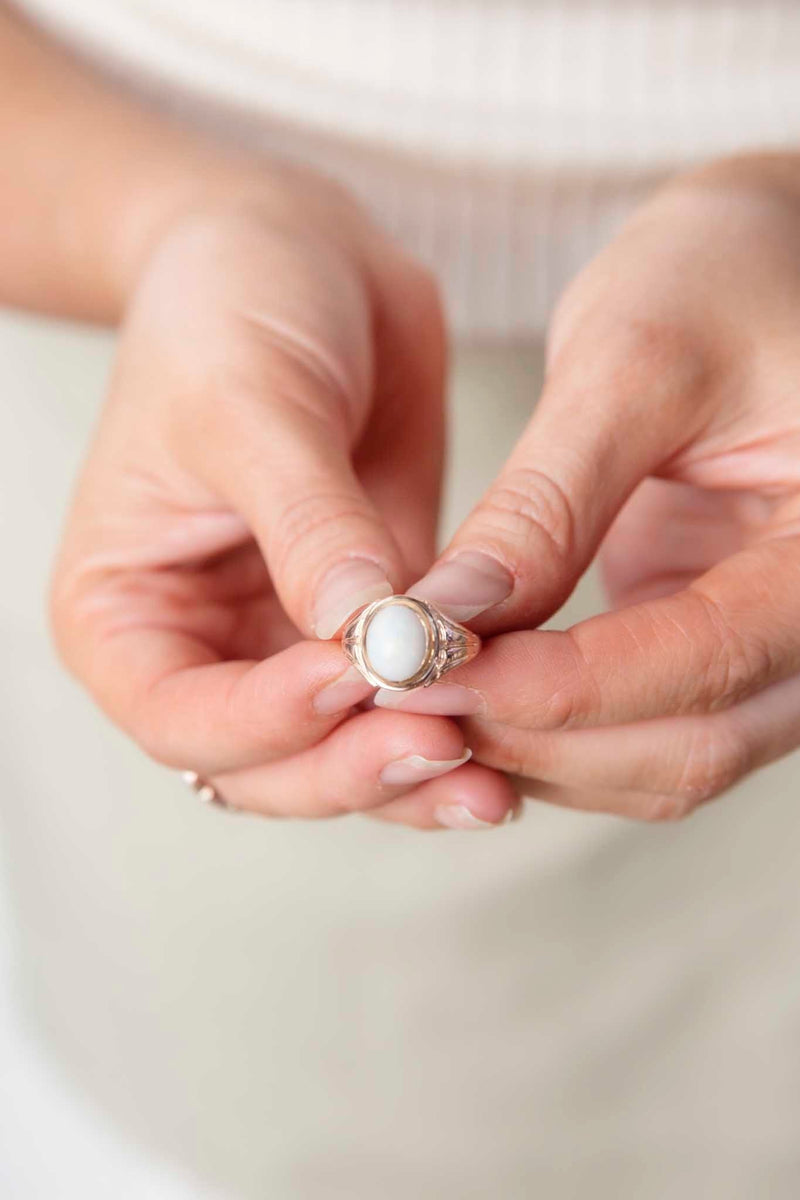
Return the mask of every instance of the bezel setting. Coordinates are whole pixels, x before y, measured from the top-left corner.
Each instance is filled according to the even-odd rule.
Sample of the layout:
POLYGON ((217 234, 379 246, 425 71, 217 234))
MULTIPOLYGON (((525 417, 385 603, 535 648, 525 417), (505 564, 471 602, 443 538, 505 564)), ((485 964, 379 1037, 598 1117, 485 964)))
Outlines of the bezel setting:
POLYGON ((405 691, 428 686, 438 681, 444 673, 473 658, 480 648, 480 640, 476 634, 448 618, 433 605, 418 598, 404 595, 393 595, 370 603, 352 618, 344 630, 342 645, 345 655, 373 687, 396 691, 405 691), (372 620, 378 612, 393 606, 403 606, 412 610, 422 624, 426 638, 426 649, 422 663, 414 674, 400 681, 386 679, 372 667, 366 652, 366 635, 372 620))

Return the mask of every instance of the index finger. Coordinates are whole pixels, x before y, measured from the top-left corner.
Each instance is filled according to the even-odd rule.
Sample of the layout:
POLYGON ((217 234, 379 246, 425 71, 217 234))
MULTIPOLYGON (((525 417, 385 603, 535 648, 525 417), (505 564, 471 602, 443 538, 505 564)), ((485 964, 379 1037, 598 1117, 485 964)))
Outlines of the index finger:
POLYGON ((67 664, 77 673, 106 713, 156 760, 177 769, 189 768, 206 775, 236 770, 300 752, 318 742, 373 690, 354 668, 349 667, 338 644, 301 641, 264 660, 223 661, 205 642, 179 630, 135 626, 101 634, 92 620, 82 624, 73 609, 55 616, 57 638, 67 664))
POLYGON ((540 631, 511 633, 492 639, 474 661, 456 671, 447 683, 408 693, 377 693, 376 704, 406 711, 452 715, 477 714, 512 726, 549 730, 618 724, 663 716, 722 710, 800 670, 800 538, 788 536, 764 541, 723 561, 685 589, 673 595, 589 619, 564 632, 540 631))

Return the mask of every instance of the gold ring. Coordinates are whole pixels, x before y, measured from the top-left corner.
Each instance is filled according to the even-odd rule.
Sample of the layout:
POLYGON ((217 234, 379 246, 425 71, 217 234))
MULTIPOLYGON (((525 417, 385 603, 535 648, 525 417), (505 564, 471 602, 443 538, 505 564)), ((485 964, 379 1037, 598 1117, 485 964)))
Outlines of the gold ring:
POLYGON ((344 631, 342 646, 345 654, 372 686, 398 691, 406 691, 436 683, 449 671, 471 660, 480 651, 480 638, 462 625, 450 619, 431 603, 405 595, 394 595, 371 603, 350 620, 344 631))

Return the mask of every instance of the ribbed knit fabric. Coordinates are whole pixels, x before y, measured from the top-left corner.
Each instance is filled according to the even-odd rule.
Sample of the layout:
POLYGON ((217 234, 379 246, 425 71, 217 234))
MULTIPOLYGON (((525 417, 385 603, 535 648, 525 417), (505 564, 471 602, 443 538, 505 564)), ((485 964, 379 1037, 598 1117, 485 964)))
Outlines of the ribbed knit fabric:
POLYGON ((704 159, 747 148, 800 145, 800 3, 788 0, 224 0, 25 0, 24 7, 90 53, 169 103, 178 104, 270 153, 292 156, 328 171, 355 189, 395 235, 433 267, 442 281, 452 322, 462 333, 511 337, 540 330, 564 282, 610 235, 633 205, 666 173, 704 159))

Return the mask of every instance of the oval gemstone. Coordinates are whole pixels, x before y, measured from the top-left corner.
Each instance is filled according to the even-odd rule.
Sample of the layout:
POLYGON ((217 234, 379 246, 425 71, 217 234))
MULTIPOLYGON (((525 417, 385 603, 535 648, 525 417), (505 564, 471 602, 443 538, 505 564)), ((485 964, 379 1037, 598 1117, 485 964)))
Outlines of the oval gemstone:
POLYGON ((427 631, 422 619, 414 610, 404 604, 390 604, 378 610, 368 623, 365 640, 365 656, 372 670, 388 682, 400 683, 414 676, 420 669, 425 661, 427 649, 427 631))

